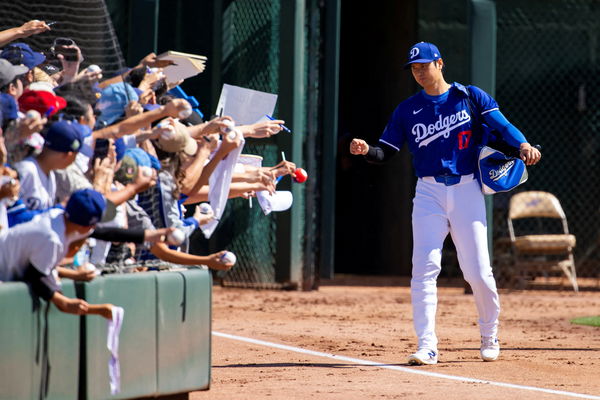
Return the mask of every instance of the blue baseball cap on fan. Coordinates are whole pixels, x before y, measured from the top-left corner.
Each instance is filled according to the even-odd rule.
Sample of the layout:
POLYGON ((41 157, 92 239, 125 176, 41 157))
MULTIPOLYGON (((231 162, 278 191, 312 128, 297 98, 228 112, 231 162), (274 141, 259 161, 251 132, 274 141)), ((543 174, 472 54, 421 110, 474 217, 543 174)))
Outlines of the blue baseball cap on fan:
POLYGON ((115 214, 115 209, 111 202, 107 201, 102 194, 92 189, 81 189, 72 193, 65 208, 65 215, 69 221, 82 226, 89 226, 97 224, 99 222, 108 221, 114 218, 115 214))
POLYGON ((78 152, 83 144, 84 132, 80 124, 71 121, 64 120, 53 123, 45 134, 45 147, 55 151, 66 153, 71 152, 78 152))
POLYGON ((96 109, 100 111, 99 120, 109 125, 112 124, 125 114, 125 108, 130 101, 139 101, 139 96, 130 84, 124 82, 120 82, 109 85, 101 91, 101 95, 96 105, 96 109))
POLYGON ((416 63, 428 63, 437 60, 441 58, 441 54, 438 48, 434 44, 425 42, 420 42, 411 47, 408 53, 408 62, 404 66, 404 68, 408 68, 411 64, 416 63))
POLYGON ((4 115, 4 118, 9 119, 18 119, 18 106, 16 101, 13 96, 5 93, 0 93, 0 107, 4 115))
POLYGON ((25 43, 12 43, 4 48, 0 56, 2 58, 6 59, 15 65, 23 64, 24 65, 31 69, 44 62, 46 58, 44 54, 32 50, 30 46, 25 43))

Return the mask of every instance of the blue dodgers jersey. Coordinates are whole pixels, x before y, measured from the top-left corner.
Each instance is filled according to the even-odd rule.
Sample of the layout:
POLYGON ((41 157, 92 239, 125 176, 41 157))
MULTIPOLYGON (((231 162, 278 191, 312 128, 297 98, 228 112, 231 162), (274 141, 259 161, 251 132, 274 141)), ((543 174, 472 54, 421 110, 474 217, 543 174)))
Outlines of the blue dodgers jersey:
POLYGON ((483 115, 498 109, 498 104, 489 94, 474 86, 469 86, 468 90, 461 84, 453 83, 449 91, 437 97, 428 96, 422 91, 400 103, 393 113, 379 141, 400 150, 406 141, 413 156, 413 163, 417 177, 444 175, 468 175, 476 171, 477 149, 482 141, 482 129, 473 129, 474 123, 469 104, 468 93, 470 92, 472 112, 478 114, 474 121, 483 120, 483 115))

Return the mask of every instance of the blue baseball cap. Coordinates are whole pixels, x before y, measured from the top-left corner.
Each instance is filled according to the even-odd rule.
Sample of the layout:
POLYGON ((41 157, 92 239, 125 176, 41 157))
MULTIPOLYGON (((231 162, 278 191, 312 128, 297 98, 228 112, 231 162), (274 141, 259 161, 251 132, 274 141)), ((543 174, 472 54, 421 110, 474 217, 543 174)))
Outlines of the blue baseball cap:
POLYGON ((140 148, 130 148, 126 150, 124 155, 130 157, 135 161, 137 165, 145 167, 150 167, 159 170, 161 169, 160 162, 153 156, 140 148))
POLYGON ((13 96, 5 93, 0 93, 0 109, 1 109, 5 119, 18 119, 18 108, 17 103, 13 96))
POLYGON ((420 42, 411 47, 408 53, 408 62, 404 66, 404 68, 408 68, 411 64, 416 63, 428 63, 437 60, 441 58, 441 54, 438 48, 434 44, 425 42, 420 42))
POLYGON ((124 184, 128 183, 134 180, 138 172, 138 167, 145 167, 160 170, 161 168, 160 162, 154 157, 140 148, 129 148, 124 153, 124 155, 121 160, 121 164, 119 168, 115 173, 115 179, 124 184))
POLYGON ((102 222, 112 220, 116 214, 116 210, 113 204, 109 201, 100 193, 92 189, 81 189, 72 193, 67 203, 65 210, 65 216, 69 221, 82 226, 90 226, 102 222))
POLYGON ((46 59, 45 55, 41 53, 33 51, 30 46, 25 43, 19 42, 21 43, 13 43, 5 47, 0 55, 0 57, 6 59, 15 65, 23 64, 24 65, 31 69, 43 63, 46 59))
POLYGON ((101 113, 98 119, 103 122, 109 125, 112 124, 125 114, 125 108, 129 102, 139 100, 139 96, 131 85, 125 82, 121 82, 110 85, 101 91, 101 95, 96 105, 96 109, 101 113))
POLYGON ((66 153, 69 152, 78 152, 82 146, 85 133, 83 127, 79 124, 72 121, 63 120, 54 123, 50 126, 45 135, 45 147, 55 151, 66 153))

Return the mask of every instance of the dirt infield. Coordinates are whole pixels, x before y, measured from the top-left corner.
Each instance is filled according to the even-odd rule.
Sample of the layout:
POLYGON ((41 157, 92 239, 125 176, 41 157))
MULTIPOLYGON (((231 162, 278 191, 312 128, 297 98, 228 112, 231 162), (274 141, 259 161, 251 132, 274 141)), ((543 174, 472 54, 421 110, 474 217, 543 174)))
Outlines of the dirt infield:
POLYGON ((534 290, 509 292, 501 291, 502 310, 500 332, 502 351, 500 361, 483 363, 479 357, 479 337, 473 298, 465 294, 461 282, 440 281, 437 329, 440 342, 440 362, 437 366, 407 367, 406 358, 414 348, 415 341, 411 320, 410 297, 407 279, 339 276, 333 282, 324 282, 318 291, 308 292, 262 291, 213 287, 213 331, 351 358, 335 359, 319 354, 300 353, 299 350, 274 348, 267 343, 251 343, 220 336, 213 336, 212 386, 209 391, 191 393, 190 399, 396 399, 413 397, 427 399, 544 399, 573 398, 568 393, 589 395, 582 398, 600 398, 600 328, 572 325, 568 321, 573 318, 600 314, 600 291, 584 291, 577 294, 565 289, 560 291, 534 290), (384 366, 365 365, 354 360, 387 364, 384 366), (472 378, 490 382, 467 381, 460 378, 472 378))

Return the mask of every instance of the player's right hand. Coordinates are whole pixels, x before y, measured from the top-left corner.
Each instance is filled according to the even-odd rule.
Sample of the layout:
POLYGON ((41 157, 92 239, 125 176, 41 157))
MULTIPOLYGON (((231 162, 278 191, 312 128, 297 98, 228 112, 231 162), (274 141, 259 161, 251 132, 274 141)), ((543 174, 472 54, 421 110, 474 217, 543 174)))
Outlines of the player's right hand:
POLYGON ((354 155, 365 155, 367 154, 369 149, 369 145, 364 140, 354 138, 350 144, 350 153, 354 155))
POLYGON ((541 153, 538 148, 532 146, 528 143, 523 143, 520 147, 520 158, 524 161, 527 166, 534 165, 541 159, 541 153))

